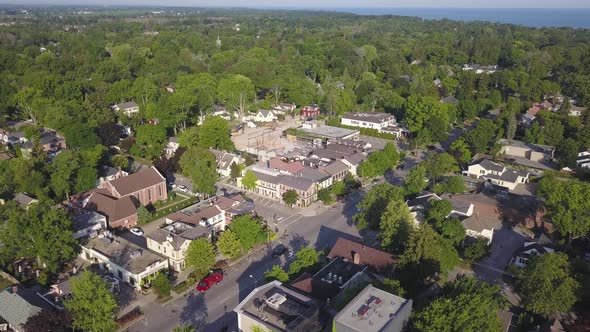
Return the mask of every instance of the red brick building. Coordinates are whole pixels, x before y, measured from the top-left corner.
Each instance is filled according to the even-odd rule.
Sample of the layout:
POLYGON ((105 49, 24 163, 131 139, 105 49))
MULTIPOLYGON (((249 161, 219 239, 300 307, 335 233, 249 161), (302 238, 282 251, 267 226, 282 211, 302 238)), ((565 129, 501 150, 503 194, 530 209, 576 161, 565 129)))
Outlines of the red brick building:
POLYGON ((314 118, 320 115, 320 109, 318 105, 314 104, 312 105, 305 106, 301 108, 301 116, 307 118, 314 118))
POLYGON ((167 193, 166 180, 155 167, 151 167, 128 176, 105 182, 100 187, 106 189, 110 192, 112 196, 116 198, 131 197, 139 204, 144 205, 153 204, 158 201, 167 201, 167 193))

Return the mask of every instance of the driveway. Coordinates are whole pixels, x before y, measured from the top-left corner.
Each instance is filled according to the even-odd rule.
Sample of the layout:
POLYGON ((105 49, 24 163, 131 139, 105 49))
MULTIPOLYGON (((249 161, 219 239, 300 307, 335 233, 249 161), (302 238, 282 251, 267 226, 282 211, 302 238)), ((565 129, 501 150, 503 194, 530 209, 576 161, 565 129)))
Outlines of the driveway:
POLYGON ((490 282, 496 282, 501 281, 504 270, 508 265, 515 252, 522 247, 526 239, 527 238, 514 230, 504 226, 503 228, 494 232, 494 235, 490 250, 490 255, 474 265, 473 270, 480 279, 490 282))

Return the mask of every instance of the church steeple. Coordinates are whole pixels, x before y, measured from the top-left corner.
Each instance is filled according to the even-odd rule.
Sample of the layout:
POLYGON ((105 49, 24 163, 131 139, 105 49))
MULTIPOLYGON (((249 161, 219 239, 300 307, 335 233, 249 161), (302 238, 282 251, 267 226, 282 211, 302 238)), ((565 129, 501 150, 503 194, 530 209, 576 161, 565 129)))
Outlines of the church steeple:
POLYGON ((219 35, 219 33, 216 41, 216 45, 218 48, 221 47, 221 41, 219 35))

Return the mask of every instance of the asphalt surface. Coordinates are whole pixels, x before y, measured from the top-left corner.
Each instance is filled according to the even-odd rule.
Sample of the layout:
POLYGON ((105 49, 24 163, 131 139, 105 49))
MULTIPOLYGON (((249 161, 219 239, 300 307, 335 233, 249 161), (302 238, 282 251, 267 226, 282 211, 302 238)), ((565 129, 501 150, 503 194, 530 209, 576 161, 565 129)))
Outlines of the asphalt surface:
POLYGON ((362 196, 358 193, 341 203, 337 203, 322 214, 312 217, 303 216, 296 213, 292 213, 282 205, 274 201, 257 197, 253 197, 256 204, 258 213, 268 218, 272 213, 272 225, 276 214, 276 226, 281 236, 273 244, 226 270, 224 279, 220 285, 215 286, 204 294, 200 294, 193 291, 163 306, 158 306, 153 310, 146 313, 145 318, 128 327, 125 331, 134 332, 159 332, 170 331, 175 327, 181 325, 194 325, 198 331, 219 331, 227 327, 229 331, 237 330, 237 315, 231 310, 257 286, 264 283, 264 273, 276 264, 285 265, 295 257, 288 257, 272 258, 271 253, 273 248, 279 243, 286 245, 293 253, 306 246, 312 246, 319 250, 332 246, 339 236, 355 240, 364 240, 350 220, 356 211, 356 204, 362 196))

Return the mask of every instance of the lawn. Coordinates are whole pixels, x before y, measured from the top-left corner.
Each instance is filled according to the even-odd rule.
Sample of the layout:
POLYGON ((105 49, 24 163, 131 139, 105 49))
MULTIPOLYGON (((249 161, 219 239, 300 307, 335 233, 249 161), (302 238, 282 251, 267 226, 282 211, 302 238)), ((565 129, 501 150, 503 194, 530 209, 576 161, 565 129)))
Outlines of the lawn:
POLYGON ((4 278, 0 277, 0 289, 4 289, 12 285, 12 282, 4 278))
POLYGON ((147 223, 148 223, 161 218, 169 214, 180 210, 194 204, 199 201, 197 197, 177 193, 174 199, 170 200, 162 205, 156 207, 155 213, 152 213, 151 217, 147 223))

